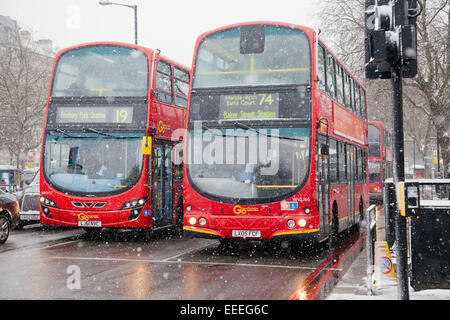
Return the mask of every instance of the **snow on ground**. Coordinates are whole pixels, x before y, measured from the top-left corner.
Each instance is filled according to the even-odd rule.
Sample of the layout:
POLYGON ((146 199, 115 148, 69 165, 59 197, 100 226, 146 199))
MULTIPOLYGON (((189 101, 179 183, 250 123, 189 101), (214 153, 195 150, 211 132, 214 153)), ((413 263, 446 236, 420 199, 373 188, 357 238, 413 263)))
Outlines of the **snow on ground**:
MULTIPOLYGON (((373 295, 369 295, 367 287, 367 271, 366 254, 364 249, 359 255, 357 259, 353 262, 350 268, 329 295, 328 294, 327 300, 398 300, 397 287, 391 286, 386 286, 373 289, 373 295)), ((450 290, 446 289, 435 289, 416 291, 411 287, 409 287, 409 296, 410 300, 450 300, 450 290)))

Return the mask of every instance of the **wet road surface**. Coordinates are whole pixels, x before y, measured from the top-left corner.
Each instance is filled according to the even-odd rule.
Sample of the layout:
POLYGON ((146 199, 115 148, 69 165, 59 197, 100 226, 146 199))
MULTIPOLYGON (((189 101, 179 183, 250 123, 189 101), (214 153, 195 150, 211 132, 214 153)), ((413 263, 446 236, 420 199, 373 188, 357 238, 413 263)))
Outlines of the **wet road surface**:
POLYGON ((217 240, 183 238, 172 234, 156 233, 148 239, 130 232, 119 233, 108 230, 105 234, 97 238, 91 239, 80 229, 44 229, 40 226, 20 231, 13 231, 7 243, 0 248, 0 299, 61 299, 94 300, 111 299, 208 300, 249 300, 272 300, 287 299, 300 288, 307 277, 330 256, 330 252, 320 246, 294 245, 284 246, 255 242, 239 243, 230 248, 221 246, 217 240))

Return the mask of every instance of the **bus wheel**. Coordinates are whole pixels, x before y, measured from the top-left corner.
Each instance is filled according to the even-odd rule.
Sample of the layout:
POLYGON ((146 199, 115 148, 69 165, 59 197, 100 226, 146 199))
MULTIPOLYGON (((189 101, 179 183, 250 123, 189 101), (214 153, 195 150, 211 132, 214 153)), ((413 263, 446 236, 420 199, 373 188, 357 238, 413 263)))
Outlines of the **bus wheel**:
POLYGON ((332 221, 327 245, 329 249, 335 246, 337 242, 339 229, 338 209, 337 204, 335 203, 333 204, 332 217, 332 221))

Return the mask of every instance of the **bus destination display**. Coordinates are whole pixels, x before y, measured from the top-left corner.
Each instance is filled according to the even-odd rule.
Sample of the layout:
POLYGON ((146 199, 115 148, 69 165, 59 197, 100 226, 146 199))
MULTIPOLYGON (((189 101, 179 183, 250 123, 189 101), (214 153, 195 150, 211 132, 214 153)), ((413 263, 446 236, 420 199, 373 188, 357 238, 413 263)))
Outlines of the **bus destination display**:
POLYGON ((219 109, 220 118, 224 120, 245 119, 269 119, 278 118, 279 114, 279 93, 256 93, 254 94, 222 95, 220 97, 220 111, 219 109))
POLYGON ((56 122, 59 123, 121 123, 128 124, 132 123, 133 117, 133 107, 92 107, 88 108, 72 107, 58 107, 57 110, 56 122))

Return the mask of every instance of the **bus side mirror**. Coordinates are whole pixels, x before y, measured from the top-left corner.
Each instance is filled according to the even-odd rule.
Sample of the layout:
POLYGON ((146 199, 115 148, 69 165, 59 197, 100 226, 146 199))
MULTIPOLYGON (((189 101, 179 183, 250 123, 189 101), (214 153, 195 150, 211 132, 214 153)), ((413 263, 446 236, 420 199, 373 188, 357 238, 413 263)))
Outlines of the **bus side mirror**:
POLYGON ((142 143, 142 154, 145 155, 151 155, 152 149, 152 137, 150 136, 143 136, 142 143))

